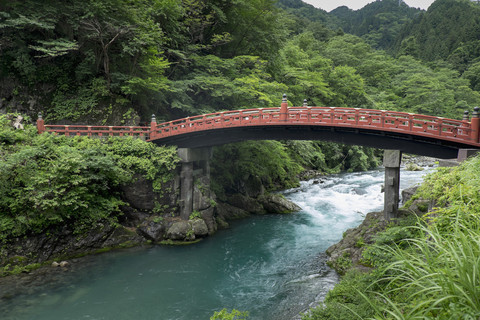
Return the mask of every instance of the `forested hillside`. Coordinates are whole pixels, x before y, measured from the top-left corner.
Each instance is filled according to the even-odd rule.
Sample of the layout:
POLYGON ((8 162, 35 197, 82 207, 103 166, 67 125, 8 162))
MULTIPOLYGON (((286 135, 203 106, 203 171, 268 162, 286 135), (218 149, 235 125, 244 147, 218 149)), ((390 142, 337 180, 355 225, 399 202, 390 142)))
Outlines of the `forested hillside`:
MULTIPOLYGON (((476 65, 470 65, 464 78, 447 64, 428 65, 414 58, 421 58, 405 48, 405 43, 422 41, 406 40, 397 58, 375 50, 361 38, 337 32, 332 23, 335 19, 323 11, 290 1, 256 0, 243 0, 233 4, 225 1, 177 0, 128 1, 121 0, 80 1, 29 0, 3 2, 0 6, 1 101, 0 110, 25 112, 34 115, 43 110, 47 121, 63 121, 118 124, 147 121, 152 112, 165 121, 176 117, 233 108, 277 106, 283 93, 287 93, 293 104, 299 104, 307 97, 310 105, 349 106, 402 110, 454 117, 459 117, 464 108, 471 108, 479 102, 479 93, 469 88, 476 88, 476 65)), ((355 14, 358 18, 352 19, 350 28, 361 33, 371 27, 392 4, 390 0, 384 0, 370 5, 355 14)), ((398 10, 405 13, 384 30, 390 39, 397 31, 399 24, 418 10, 402 7, 398 10)), ((464 43, 464 51, 471 52, 469 58, 473 63, 475 51, 474 42, 464 43)), ((439 0, 431 10, 446 3, 458 4, 456 0, 439 0)), ((378 28, 368 34, 371 40, 381 33, 378 28)), ((475 11, 470 6, 465 15, 474 15, 475 11)), ((431 16, 429 11, 415 21, 431 16)), ((474 33, 474 25, 470 24, 470 34, 474 33)), ((428 51, 419 47, 423 55, 428 51)), ((461 30, 452 25, 450 30, 461 30)))
POLYGON ((420 14, 421 10, 410 7, 403 2, 395 0, 385 0, 381 1, 376 1, 368 4, 360 10, 354 11, 344 6, 331 11, 331 14, 339 19, 341 28, 346 32, 362 37, 369 44, 374 48, 387 50, 393 47, 398 36, 405 24, 411 21, 420 14))

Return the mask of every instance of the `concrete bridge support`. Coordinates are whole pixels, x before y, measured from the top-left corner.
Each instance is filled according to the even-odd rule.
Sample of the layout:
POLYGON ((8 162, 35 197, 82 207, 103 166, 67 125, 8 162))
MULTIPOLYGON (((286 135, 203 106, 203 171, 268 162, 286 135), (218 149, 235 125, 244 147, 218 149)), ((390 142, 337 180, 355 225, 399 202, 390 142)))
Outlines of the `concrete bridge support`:
POLYGON ((384 197, 384 216, 386 220, 389 220, 398 217, 399 193, 400 175, 400 167, 402 155, 402 152, 398 150, 384 150, 384 157, 383 162, 385 169, 384 197))
POLYGON ((209 162, 212 155, 212 150, 211 146, 206 148, 179 148, 177 152, 181 160, 180 185, 180 197, 179 201, 180 213, 180 218, 183 220, 188 220, 193 211, 194 189, 194 177, 197 172, 200 174, 209 178, 210 174, 210 166, 209 162))

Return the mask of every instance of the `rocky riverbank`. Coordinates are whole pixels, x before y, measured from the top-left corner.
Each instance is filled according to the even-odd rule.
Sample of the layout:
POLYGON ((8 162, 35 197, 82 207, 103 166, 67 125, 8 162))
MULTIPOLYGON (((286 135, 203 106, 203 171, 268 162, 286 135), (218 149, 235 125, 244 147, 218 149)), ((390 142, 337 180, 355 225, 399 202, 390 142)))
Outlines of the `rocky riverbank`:
MULTIPOLYGON (((385 230, 390 223, 395 223, 395 221, 385 221, 382 210, 378 212, 371 212, 366 215, 364 221, 357 227, 346 230, 341 241, 328 248, 326 252, 329 257, 327 263, 340 274, 342 275, 351 268, 355 268, 362 271, 369 271, 371 267, 362 263, 362 253, 365 247, 374 243, 376 235, 385 230)), ((402 155, 402 166, 408 171, 421 171, 429 167, 433 167, 438 164, 438 159, 429 157, 410 155, 402 155)), ((415 200, 406 207, 404 206, 399 209, 399 217, 400 219, 413 215, 419 216, 425 214, 429 209, 431 205, 428 201, 422 200, 415 200)), ((412 187, 402 191, 401 196, 402 205, 408 203, 418 187, 412 187)))
POLYGON ((357 227, 346 230, 341 241, 329 247, 326 252, 329 257, 327 261, 328 265, 337 271, 341 275, 345 274, 349 269, 354 268, 362 271, 367 272, 372 268, 368 265, 365 265, 362 261, 362 254, 366 246, 374 243, 377 234, 385 230, 388 225, 394 224, 406 217, 414 215, 417 216, 422 216, 430 209, 431 205, 429 201, 419 199, 409 202, 418 187, 412 187, 402 191, 402 203, 408 203, 408 207, 404 206, 399 209, 399 219, 396 221, 388 221, 384 219, 383 211, 375 212, 371 212, 367 214, 363 222, 357 227))
POLYGON ((123 212, 116 223, 98 223, 94 228, 78 234, 67 223, 59 230, 50 230, 41 234, 12 239, 0 247, 0 275, 4 275, 29 272, 42 265, 49 265, 55 261, 69 260, 73 258, 110 250, 114 248, 122 248, 154 243, 169 244, 186 244, 195 242, 213 234, 220 228, 227 228, 229 220, 247 217, 253 214, 280 214, 298 211, 299 207, 287 200, 281 194, 266 194, 262 186, 255 186, 255 193, 251 187, 249 193, 229 195, 225 201, 218 201, 208 186, 210 182, 208 176, 196 176, 193 197, 193 212, 188 221, 180 219, 177 206, 179 190, 178 177, 172 180, 162 188, 163 193, 155 192, 150 181, 138 176, 135 183, 124 187, 122 191, 124 201, 128 204, 122 207, 123 212))
MULTIPOLYGON (((151 183, 139 176, 135 183, 123 188, 123 197, 127 204, 122 208, 123 212, 116 224, 106 223, 98 223, 96 227, 80 234, 74 232, 67 224, 59 230, 50 230, 44 233, 10 240, 0 248, 1 271, 4 275, 25 272, 42 265, 49 265, 54 261, 68 260, 72 258, 109 250, 113 248, 121 248, 153 243, 180 244, 194 242, 213 234, 220 228, 227 228, 229 220, 247 217, 253 214, 281 214, 301 210, 298 206, 287 200, 281 194, 267 194, 261 184, 252 184, 243 193, 229 195, 224 201, 218 201, 214 193, 207 187, 210 182, 208 176, 195 176, 193 203, 193 213, 188 221, 179 219, 178 204, 179 183, 177 177, 164 186, 163 190, 169 190, 160 194, 155 192, 151 183)), ((358 231, 347 231, 343 244, 328 250, 331 254, 332 265, 340 265, 334 262, 340 258, 353 257, 355 265, 361 252, 351 243, 369 243, 375 234, 386 224, 381 221, 379 213, 368 214, 358 231)), ((305 173, 305 177, 315 177, 314 183, 322 183, 322 174, 314 171, 305 173)), ((431 159, 422 159, 421 165, 434 164, 431 159)))

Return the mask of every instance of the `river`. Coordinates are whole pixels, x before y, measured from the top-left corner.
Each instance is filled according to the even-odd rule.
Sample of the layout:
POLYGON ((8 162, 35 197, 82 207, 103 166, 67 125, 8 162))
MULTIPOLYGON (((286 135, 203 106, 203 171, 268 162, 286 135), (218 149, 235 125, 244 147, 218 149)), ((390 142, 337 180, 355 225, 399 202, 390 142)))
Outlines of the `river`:
MULTIPOLYGON (((291 320, 299 313, 318 303, 338 280, 338 275, 327 266, 324 250, 341 239, 344 231, 359 224, 368 212, 382 209, 383 195, 380 191, 383 180, 383 170, 374 171, 333 175, 316 184, 314 180, 302 182, 300 187, 285 191, 285 196, 302 207, 302 211, 294 214, 256 216, 231 223, 231 229, 221 231, 197 244, 189 246, 156 246, 115 251, 73 261, 72 266, 64 270, 58 267, 53 275, 46 276, 41 286, 26 286, 6 299, 0 299, 0 319, 9 320, 105 319, 180 320, 208 320, 215 310, 224 308, 250 311, 249 320, 291 320)), ((424 172, 401 172, 401 189, 419 182, 424 172)))

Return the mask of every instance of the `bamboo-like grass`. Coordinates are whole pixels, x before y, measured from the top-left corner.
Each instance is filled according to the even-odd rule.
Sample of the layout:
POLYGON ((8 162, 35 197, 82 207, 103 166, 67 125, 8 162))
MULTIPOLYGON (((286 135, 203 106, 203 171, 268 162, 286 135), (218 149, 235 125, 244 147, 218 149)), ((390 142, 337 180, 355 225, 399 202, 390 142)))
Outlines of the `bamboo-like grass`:
POLYGON ((395 260, 384 269, 385 276, 378 281, 388 284, 384 292, 378 292, 368 295, 360 293, 370 304, 375 311, 374 319, 416 320, 421 319, 449 319, 476 320, 480 319, 480 230, 468 228, 457 223, 452 233, 445 234, 441 232, 434 226, 417 226, 426 236, 422 239, 409 239, 409 249, 401 249, 397 247, 385 248, 395 256, 395 260))

